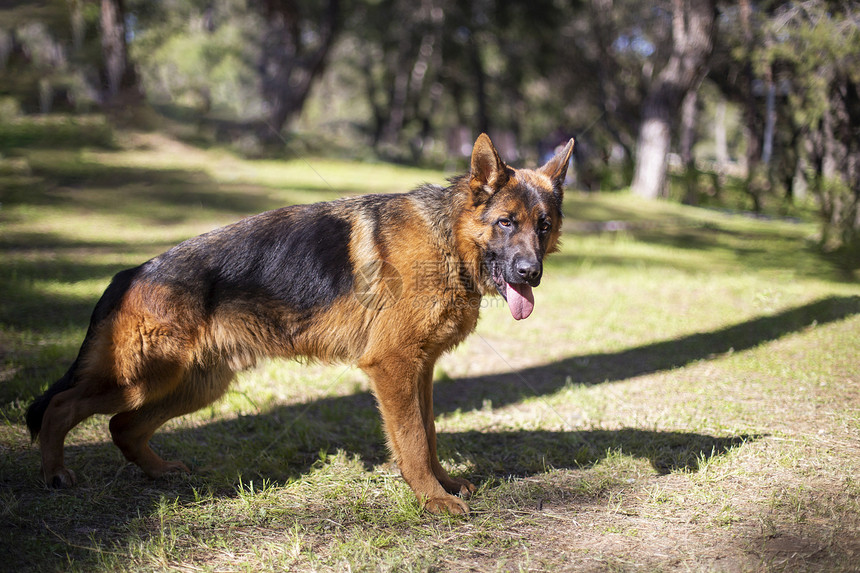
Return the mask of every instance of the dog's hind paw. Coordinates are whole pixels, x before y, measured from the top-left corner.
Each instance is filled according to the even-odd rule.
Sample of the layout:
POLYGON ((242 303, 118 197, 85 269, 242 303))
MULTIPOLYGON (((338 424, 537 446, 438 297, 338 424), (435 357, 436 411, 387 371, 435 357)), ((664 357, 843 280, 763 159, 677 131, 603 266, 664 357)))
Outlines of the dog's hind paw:
POLYGON ((164 461, 159 458, 156 462, 141 467, 150 478, 157 479, 167 474, 176 473, 182 473, 189 474, 191 473, 188 467, 183 463, 179 461, 164 461))
POLYGON ((76 477, 73 471, 66 468, 62 467, 45 474, 45 482, 51 487, 57 489, 65 489, 73 487, 77 482, 76 477))
POLYGON ((182 462, 178 461, 169 461, 164 464, 164 473, 181 473, 190 474, 191 472, 189 468, 182 462))

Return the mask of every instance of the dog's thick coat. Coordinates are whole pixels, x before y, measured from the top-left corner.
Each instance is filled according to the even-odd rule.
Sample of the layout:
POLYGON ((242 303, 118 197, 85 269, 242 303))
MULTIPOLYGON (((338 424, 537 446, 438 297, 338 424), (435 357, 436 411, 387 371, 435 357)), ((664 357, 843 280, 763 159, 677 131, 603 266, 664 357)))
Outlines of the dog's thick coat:
POLYGON ((438 462, 432 400, 433 365, 439 356, 463 340, 475 328, 482 296, 498 292, 507 300, 514 319, 530 315, 534 302, 531 288, 540 282, 543 257, 556 249, 561 223, 562 188, 574 141, 538 170, 515 170, 504 164, 486 134, 476 140, 469 174, 453 179, 447 188, 427 185, 405 194, 359 196, 326 203, 288 207, 257 215, 189 240, 138 267, 118 273, 97 304, 79 354, 67 373, 29 407, 26 420, 34 439, 39 436, 44 479, 54 487, 69 487, 76 481, 73 472, 64 466, 63 442, 70 429, 92 414, 111 414, 110 431, 115 444, 150 477, 188 469, 182 462, 162 460, 147 444, 152 434, 167 420, 210 404, 225 392, 235 373, 267 357, 306 357, 354 362, 369 375, 381 412, 390 447, 405 480, 429 511, 468 512, 464 500, 476 488, 464 479, 450 477, 438 462))

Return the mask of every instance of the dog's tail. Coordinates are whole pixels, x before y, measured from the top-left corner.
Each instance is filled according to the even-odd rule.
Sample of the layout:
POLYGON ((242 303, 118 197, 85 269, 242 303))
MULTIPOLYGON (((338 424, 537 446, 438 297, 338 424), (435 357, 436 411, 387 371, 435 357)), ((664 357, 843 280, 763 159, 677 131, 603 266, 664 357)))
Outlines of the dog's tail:
POLYGON ((51 386, 29 406, 26 412, 26 423, 31 435, 31 439, 35 441, 41 429, 43 418, 50 402, 55 395, 71 388, 74 384, 74 374, 77 367, 78 361, 76 360, 65 374, 56 382, 51 386))
POLYGON ((98 327, 118 306, 134 279, 143 267, 142 266, 122 271, 116 275, 96 305, 91 317, 90 324, 77 358, 65 374, 51 386, 28 407, 26 414, 26 423, 32 439, 36 439, 41 429, 44 416, 49 405, 54 396, 73 387, 75 383, 77 370, 85 355, 98 327))

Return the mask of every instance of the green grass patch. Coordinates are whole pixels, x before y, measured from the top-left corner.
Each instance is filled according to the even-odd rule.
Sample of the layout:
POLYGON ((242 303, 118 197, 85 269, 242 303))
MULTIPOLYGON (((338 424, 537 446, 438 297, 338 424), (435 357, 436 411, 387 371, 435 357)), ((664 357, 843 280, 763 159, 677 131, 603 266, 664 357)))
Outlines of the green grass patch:
POLYGON ((860 548, 860 286, 816 253, 814 223, 756 219, 710 210, 635 199, 627 194, 591 195, 567 192, 563 250, 548 260, 532 317, 517 324, 497 298, 486 300, 477 332, 437 364, 435 406, 442 464, 479 485, 468 519, 424 515, 388 457, 376 406, 363 373, 347 366, 270 362, 241 375, 221 402, 167 424, 152 443, 165 457, 186 461, 193 474, 149 481, 110 444, 106 418, 96 417, 75 428, 67 440, 67 462, 81 482, 70 491, 50 491, 38 480, 39 452, 29 441, 22 417, 28 402, 63 373, 77 352, 93 306, 114 273, 158 254, 178 241, 264 209, 358 193, 406 190, 426 181, 442 183, 450 173, 310 158, 287 161, 245 160, 218 149, 197 149, 160 135, 117 132, 101 143, 48 146, 27 139, 0 163, 0 546, 5 568, 16 571, 549 570, 855 570, 860 548))

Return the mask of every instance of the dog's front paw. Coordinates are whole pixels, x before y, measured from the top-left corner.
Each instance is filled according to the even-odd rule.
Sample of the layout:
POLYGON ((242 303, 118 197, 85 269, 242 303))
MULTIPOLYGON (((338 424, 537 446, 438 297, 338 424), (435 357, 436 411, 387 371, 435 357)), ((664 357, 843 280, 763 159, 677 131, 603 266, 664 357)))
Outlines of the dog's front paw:
POLYGON ((468 515, 469 511, 469 506, 461 499, 452 495, 447 495, 440 497, 435 497, 427 499, 424 503, 424 508, 430 512, 435 514, 448 513, 452 515, 468 515))
POLYGON ((64 467, 60 467, 50 472, 45 472, 45 482, 51 487, 57 489, 65 489, 73 487, 76 483, 76 477, 73 471, 64 467))

